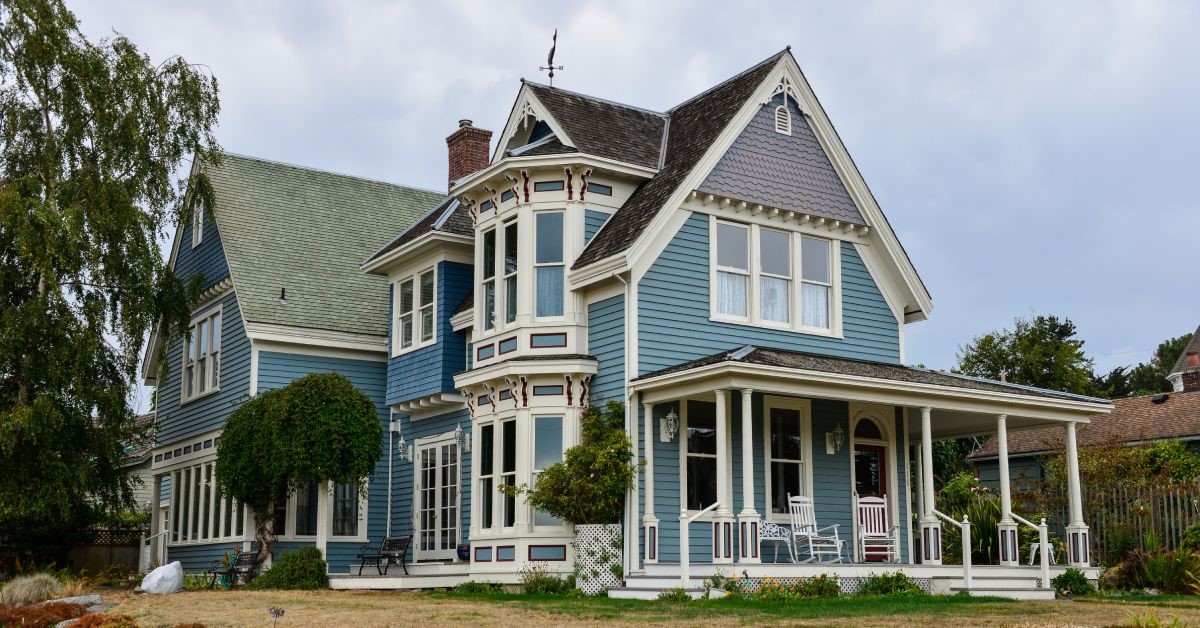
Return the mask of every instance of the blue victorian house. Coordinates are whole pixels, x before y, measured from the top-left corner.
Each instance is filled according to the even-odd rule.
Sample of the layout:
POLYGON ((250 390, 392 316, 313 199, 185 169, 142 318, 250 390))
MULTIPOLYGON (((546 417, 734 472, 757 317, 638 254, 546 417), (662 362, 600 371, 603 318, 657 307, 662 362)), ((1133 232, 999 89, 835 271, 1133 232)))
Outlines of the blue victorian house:
MULTIPOLYGON (((361 495, 354 486, 314 486, 279 499, 279 547, 315 545, 325 552, 335 588, 440 587, 471 579, 511 583, 530 562, 568 573, 576 560, 571 526, 500 492, 499 486, 529 484, 579 439, 579 417, 587 403, 624 402, 627 430, 645 464, 624 510, 623 596, 648 597, 723 569, 756 578, 837 574, 847 588, 888 560, 934 592, 961 589, 1045 597, 1051 566, 1018 567, 1017 529, 1038 524, 1016 516, 1003 489, 1000 566, 942 566, 941 534, 944 527, 965 525, 938 512, 933 494, 932 440, 996 433, 1002 458, 1007 430, 1056 427, 1073 453, 1075 426, 1111 407, 1102 400, 904 366, 906 326, 931 315, 931 297, 790 52, 785 50, 666 111, 655 111, 524 81, 498 138, 464 120, 448 139, 448 195, 234 155, 209 170, 216 204, 177 234, 170 261, 181 276, 202 273, 208 290, 195 306, 191 340, 166 337, 165 365, 149 350, 144 377, 158 388, 158 441, 154 450, 156 557, 199 571, 234 544, 250 546, 253 526, 240 504, 217 491, 212 471, 223 422, 242 399, 314 371, 342 373, 376 401, 387 452, 361 495), (360 575, 354 557, 361 544, 411 535, 410 575, 360 575)), ((1088 535, 1073 466, 1067 563, 1088 568, 1088 535)))

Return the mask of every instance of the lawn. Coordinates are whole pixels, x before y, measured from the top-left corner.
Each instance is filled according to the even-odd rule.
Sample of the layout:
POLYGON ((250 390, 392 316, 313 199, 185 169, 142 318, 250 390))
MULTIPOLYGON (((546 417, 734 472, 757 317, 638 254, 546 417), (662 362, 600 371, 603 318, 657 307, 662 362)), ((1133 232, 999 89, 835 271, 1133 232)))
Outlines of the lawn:
POLYGON ((1019 602, 989 598, 948 597, 892 598, 851 598, 782 603, 764 603, 724 600, 683 603, 492 594, 468 595, 441 593, 314 591, 213 591, 157 596, 122 593, 107 597, 120 604, 112 611, 133 615, 143 627, 199 622, 207 626, 261 626, 270 623, 267 607, 283 607, 286 612, 278 626, 401 626, 418 624, 432 626, 505 626, 522 628, 571 624, 594 625, 748 625, 771 623, 792 625, 985 626, 1038 625, 1127 625, 1132 617, 1154 612, 1163 621, 1177 616, 1187 625, 1200 625, 1200 600, 1184 598, 1096 599, 1083 601, 1019 602))

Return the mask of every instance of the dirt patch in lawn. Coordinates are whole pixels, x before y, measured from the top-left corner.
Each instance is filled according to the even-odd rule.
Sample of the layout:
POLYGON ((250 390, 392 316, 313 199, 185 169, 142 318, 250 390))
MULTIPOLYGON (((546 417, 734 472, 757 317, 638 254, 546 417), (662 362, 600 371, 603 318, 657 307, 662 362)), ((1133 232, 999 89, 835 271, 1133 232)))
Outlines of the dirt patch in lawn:
POLYGON ((312 591, 215 591, 182 593, 165 596, 122 594, 107 596, 105 602, 118 604, 111 612, 131 615, 143 626, 170 626, 187 623, 201 623, 207 626, 269 626, 268 607, 280 607, 286 610, 278 626, 429 626, 433 628, 456 626, 505 626, 509 628, 568 625, 687 626, 774 624, 778 625, 903 626, 1099 626, 1128 625, 1132 617, 1153 613, 1162 621, 1177 617, 1186 625, 1200 625, 1200 602, 1108 601, 984 602, 941 606, 916 604, 883 614, 866 610, 860 615, 851 607, 839 609, 797 603, 760 613, 751 608, 737 608, 709 602, 676 604, 614 600, 564 600, 546 601, 397 592, 312 591))

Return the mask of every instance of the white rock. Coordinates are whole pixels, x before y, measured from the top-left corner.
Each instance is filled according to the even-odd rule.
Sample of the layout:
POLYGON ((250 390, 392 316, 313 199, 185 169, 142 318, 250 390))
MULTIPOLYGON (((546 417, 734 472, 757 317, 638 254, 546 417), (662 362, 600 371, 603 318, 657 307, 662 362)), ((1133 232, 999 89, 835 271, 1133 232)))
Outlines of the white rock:
POLYGON ((101 602, 101 595, 86 595, 49 600, 43 603, 44 604, 58 603, 69 604, 78 604, 90 607, 91 606, 99 605, 101 602))
POLYGON ((141 588, 147 593, 169 594, 179 591, 183 585, 183 574, 182 565, 178 560, 157 568, 145 576, 141 583, 141 588))

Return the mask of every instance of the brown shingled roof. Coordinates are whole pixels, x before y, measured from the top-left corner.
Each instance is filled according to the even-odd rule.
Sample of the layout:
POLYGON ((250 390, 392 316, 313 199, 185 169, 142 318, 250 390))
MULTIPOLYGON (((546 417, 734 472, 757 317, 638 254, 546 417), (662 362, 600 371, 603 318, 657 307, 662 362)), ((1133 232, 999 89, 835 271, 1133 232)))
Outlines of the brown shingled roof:
MULTIPOLYGON (((1114 410, 1109 414, 1098 414, 1090 417, 1091 423, 1077 427, 1078 446, 1093 446, 1105 444, 1116 440, 1127 443, 1179 438, 1200 438, 1200 391, 1113 399, 1114 410), (1153 401, 1162 397, 1167 397, 1160 404, 1153 401)), ((1059 426, 1010 432, 1008 436, 1009 456, 1053 451, 1063 446, 1064 431, 1059 426)), ((998 456, 996 439, 989 439, 978 452, 971 454, 970 459, 998 456)))
MULTIPOLYGON (((652 168, 658 167, 663 130, 667 115, 573 92, 526 81, 527 85, 580 152, 614 160, 652 168)), ((549 154, 535 149, 526 154, 549 154)))

